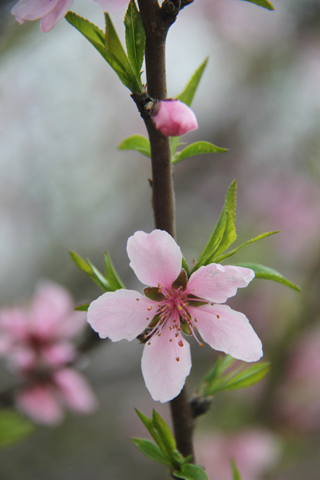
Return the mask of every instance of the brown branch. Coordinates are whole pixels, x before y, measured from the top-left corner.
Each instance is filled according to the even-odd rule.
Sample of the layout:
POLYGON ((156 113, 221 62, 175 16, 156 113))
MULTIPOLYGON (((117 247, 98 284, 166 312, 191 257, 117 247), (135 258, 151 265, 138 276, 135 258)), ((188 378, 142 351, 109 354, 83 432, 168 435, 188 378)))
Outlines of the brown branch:
MULTIPOLYGON (((158 5, 158 0, 138 0, 141 15, 146 35, 146 43, 145 56, 147 83, 147 95, 134 99, 145 122, 149 136, 151 151, 152 173, 152 186, 153 192, 152 201, 156 228, 164 230, 175 237, 175 208, 171 161, 170 144, 169 138, 156 129, 149 115, 145 112, 144 107, 148 98, 162 100, 167 97, 165 54, 165 46, 167 34, 170 27, 174 22, 181 7, 181 0, 165 1, 162 8, 158 5)), ((184 457, 190 456, 194 462, 193 441, 193 421, 191 408, 188 402, 185 387, 178 396, 170 402, 174 433, 178 449, 184 457)))

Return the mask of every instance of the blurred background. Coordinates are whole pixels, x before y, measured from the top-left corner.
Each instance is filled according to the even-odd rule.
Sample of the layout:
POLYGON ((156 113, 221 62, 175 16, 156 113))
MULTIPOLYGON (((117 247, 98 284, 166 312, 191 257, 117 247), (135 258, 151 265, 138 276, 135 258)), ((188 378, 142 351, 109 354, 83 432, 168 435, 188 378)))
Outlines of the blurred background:
MULTIPOLYGON (((168 96, 173 97, 181 91, 196 68, 209 56, 209 62, 193 106, 199 122, 199 130, 185 137, 185 141, 206 140, 229 149, 229 153, 195 157, 175 166, 177 241, 189 263, 200 254, 220 214, 228 184, 238 178, 237 244, 268 230, 282 231, 240 252, 233 262, 256 262, 274 268, 303 288, 300 294, 281 285, 258 279, 227 304, 247 315, 264 344, 264 360, 273 362, 270 375, 260 384, 245 391, 217 394, 209 413, 197 421, 196 448, 199 463, 206 466, 211 480, 232 480, 228 457, 234 457, 244 480, 292 480, 299 479, 318 480, 320 463, 320 306, 318 298, 320 283, 320 0, 276 0, 274 12, 237 0, 198 0, 183 10, 169 33, 167 48, 168 96)), ((42 34, 37 21, 19 25, 9 12, 15 2, 1 2, 0 14, 0 308, 22 303, 30 298, 39 279, 50 279, 69 289, 78 303, 94 299, 102 292, 69 260, 69 248, 103 268, 103 250, 107 249, 120 276, 128 288, 142 289, 129 268, 125 241, 135 230, 153 230, 149 159, 138 154, 116 150, 123 137, 136 133, 145 134, 144 127, 128 92, 102 58, 80 34, 62 19, 50 33, 42 34)), ((106 342, 88 355, 84 372, 96 391, 100 405, 95 414, 79 418, 70 414, 58 428, 39 427, 31 437, 15 446, 0 451, 0 480, 130 479, 153 480, 168 478, 166 470, 143 457, 129 440, 129 436, 147 436, 134 413, 134 406, 150 417, 153 407, 170 422, 168 405, 154 404, 145 388, 140 370, 141 344, 124 342, 113 344, 106 342)), ((207 345, 200 351, 194 341, 192 372, 187 383, 190 393, 217 356, 207 345)), ((98 5, 86 0, 76 0, 72 9, 103 28, 103 15, 98 5)), ((123 11, 112 17, 123 38, 123 11)), ((10 384, 10 375, 0 363, 2 384, 10 384)))

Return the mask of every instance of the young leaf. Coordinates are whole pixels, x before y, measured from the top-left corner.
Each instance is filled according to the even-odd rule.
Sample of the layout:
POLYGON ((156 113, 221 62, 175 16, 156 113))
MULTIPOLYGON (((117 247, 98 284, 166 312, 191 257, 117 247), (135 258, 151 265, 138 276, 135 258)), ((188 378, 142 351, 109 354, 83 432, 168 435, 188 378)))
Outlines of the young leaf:
POLYGON ((255 4, 259 6, 263 7, 269 10, 274 10, 274 6, 267 0, 244 0, 255 4))
POLYGON ((255 278, 261 278, 271 280, 275 282, 280 283, 296 291, 301 292, 301 288, 285 278, 280 273, 273 269, 266 267, 262 265, 250 263, 242 263, 236 265, 239 266, 244 267, 252 269, 255 273, 255 278))
POLYGON ((233 480, 241 480, 241 477, 239 472, 237 468, 234 460, 232 458, 231 463, 232 470, 233 476, 233 480))
POLYGON ((0 412, 0 447, 8 447, 14 445, 19 442, 23 440, 35 431, 36 426, 29 420, 15 411, 10 409, 2 409, 0 412))
POLYGON ((229 355, 225 355, 224 357, 218 357, 215 361, 212 367, 202 379, 200 383, 199 392, 199 396, 207 395, 206 391, 210 388, 209 386, 214 384, 215 380, 219 378, 223 372, 229 368, 235 361, 235 359, 229 355))
POLYGON ((136 412, 142 422, 164 455, 168 459, 169 463, 170 461, 167 455, 167 451, 166 448, 154 427, 152 419, 149 418, 137 409, 135 409, 136 412))
POLYGON ((132 441, 142 453, 150 459, 156 462, 164 464, 171 466, 171 464, 169 460, 165 457, 159 447, 149 440, 136 438, 131 438, 132 441))
POLYGON ((104 257, 105 275, 107 282, 111 290, 115 291, 119 289, 124 288, 124 286, 116 273, 110 258, 106 250, 104 253, 104 257))
POLYGON ((196 92, 203 74, 206 67, 208 60, 208 56, 204 61, 198 68, 192 76, 185 88, 176 98, 190 107, 193 101, 196 92))
POLYGON ((75 311, 87 311, 90 305, 90 303, 87 303, 79 305, 74 308, 75 311))
POLYGON ((83 271, 105 292, 112 291, 107 282, 105 278, 101 273, 88 259, 86 260, 82 259, 79 255, 72 251, 69 251, 71 258, 78 267, 79 269, 83 271))
POLYGON ((224 385, 223 390, 233 390, 246 388, 251 386, 261 381, 266 376, 272 366, 268 363, 260 363, 258 364, 252 365, 241 372, 237 374, 224 385))
POLYGON ((125 37, 128 56, 129 60, 136 75, 139 79, 144 56, 145 42, 145 33, 141 18, 140 13, 137 9, 136 5, 134 0, 130 1, 125 17, 124 21, 125 27, 125 37))
POLYGON ((110 32, 106 35, 96 26, 85 19, 77 15, 73 12, 68 12, 66 16, 67 21, 77 29, 98 51, 109 64, 118 76, 122 83, 133 92, 140 92, 141 90, 140 79, 137 79, 128 60, 119 40, 113 26, 110 28, 110 32), (116 38, 111 35, 114 30, 116 38), (118 39, 119 43, 115 40, 118 39))
POLYGON ((183 464, 178 472, 177 470, 173 471, 173 475, 178 478, 180 478, 186 480, 208 480, 208 476, 204 469, 197 465, 191 464, 183 464))
POLYGON ((154 410, 153 409, 152 421, 155 429, 161 439, 167 450, 168 454, 169 454, 175 450, 176 450, 176 442, 173 436, 169 427, 167 424, 158 413, 154 410))
POLYGON ((200 266, 209 264, 213 260, 214 256, 218 256, 231 245, 236 238, 236 232, 234 223, 236 216, 236 198, 237 184, 236 179, 230 186, 227 192, 224 206, 216 226, 209 240, 196 265, 193 269, 193 271, 197 270, 200 266))
POLYGON ((238 252, 239 250, 248 245, 255 242, 272 235, 273 235, 280 232, 278 231, 271 231, 273 232, 269 232, 263 233, 246 242, 238 247, 227 253, 219 256, 215 258, 215 263, 219 263, 226 258, 232 256, 238 252))
POLYGON ((213 144, 209 142, 203 141, 199 141, 189 145, 180 152, 179 152, 174 160, 172 160, 172 164, 176 164, 182 160, 196 155, 207 153, 223 153, 229 150, 221 147, 218 147, 213 144))
POLYGON ((150 144, 149 140, 145 137, 141 135, 136 134, 128 137, 122 141, 118 147, 121 150, 135 150, 148 157, 151 158, 150 144))
POLYGON ((89 259, 86 259, 87 263, 91 269, 94 278, 93 279, 100 287, 104 292, 111 291, 113 291, 112 290, 108 284, 108 283, 102 273, 91 263, 89 259))
MULTIPOLYGON (((208 61, 208 56, 204 61, 198 68, 192 76, 185 88, 176 98, 178 99, 190 107, 193 101, 196 92, 205 69, 208 61)), ((180 141, 180 136, 176 137, 170 137, 170 141, 171 153, 173 159, 175 154, 175 153, 180 141)))

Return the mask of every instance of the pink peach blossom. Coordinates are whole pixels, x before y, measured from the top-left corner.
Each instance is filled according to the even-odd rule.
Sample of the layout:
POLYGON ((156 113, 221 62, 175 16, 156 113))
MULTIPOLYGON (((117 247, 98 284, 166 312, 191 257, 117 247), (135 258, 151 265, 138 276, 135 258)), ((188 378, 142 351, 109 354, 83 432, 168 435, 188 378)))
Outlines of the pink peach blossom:
POLYGON ((44 424, 49 426, 58 424, 63 420, 64 414, 64 407, 66 407, 71 411, 78 414, 88 414, 94 411, 96 407, 96 399, 90 387, 85 378, 72 368, 65 368, 56 371, 52 376, 45 381, 35 383, 24 389, 17 395, 16 404, 19 409, 38 423, 44 424))
POLYGON ((242 480, 260 480, 263 474, 267 472, 278 460, 280 451, 279 447, 279 443, 274 435, 267 431, 263 430, 248 429, 236 433, 228 434, 202 435, 196 443, 196 454, 199 462, 204 466, 209 478, 210 479, 231 480, 232 474, 230 459, 234 460, 241 476, 242 480))
POLYGON ((74 304, 71 296, 64 288, 46 280, 39 285, 33 298, 27 308, 14 307, 2 309, 0 313, 0 355, 5 356, 12 369, 17 372, 24 373, 39 366, 49 368, 56 368, 75 359, 76 351, 70 340, 81 332, 85 325, 85 316, 73 310, 74 304))
POLYGON ((156 103, 153 108, 156 113, 155 114, 151 111, 152 118, 157 129, 167 136, 179 136, 185 134, 198 128, 198 123, 194 112, 185 104, 178 100, 168 99, 156 103))
POLYGON ((127 0, 93 0, 97 3, 98 3, 104 12, 115 12, 119 11, 127 5, 128 5, 129 1, 127 0))
POLYGON ((58 21, 64 17, 73 4, 73 0, 20 0, 13 8, 11 12, 19 23, 22 24, 25 20, 29 21, 41 19, 40 27, 43 32, 48 32, 55 26, 58 21))
POLYGON ((144 290, 145 297, 138 292, 124 289, 104 294, 92 302, 88 310, 88 321, 94 330, 98 332, 101 338, 109 337, 113 342, 124 339, 133 340, 149 326, 149 331, 145 334, 146 342, 142 358, 142 371, 146 385, 153 399, 166 402, 177 396, 181 390, 190 371, 191 365, 190 347, 182 335, 182 331, 195 338, 202 347, 198 334, 213 348, 228 353, 234 357, 249 362, 258 360, 262 355, 262 344, 244 314, 234 311, 222 303, 235 294, 238 288, 246 287, 254 276, 254 272, 246 268, 213 264, 199 268, 188 280, 182 266, 182 253, 175 241, 166 231, 155 230, 149 234, 139 231, 128 239, 127 250, 131 267, 140 281, 152 287, 144 290))

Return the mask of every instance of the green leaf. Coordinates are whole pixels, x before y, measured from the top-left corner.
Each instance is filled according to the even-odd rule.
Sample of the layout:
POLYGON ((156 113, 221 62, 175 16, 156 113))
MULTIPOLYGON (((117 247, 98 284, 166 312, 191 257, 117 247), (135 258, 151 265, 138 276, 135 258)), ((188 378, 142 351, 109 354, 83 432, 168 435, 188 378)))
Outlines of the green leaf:
POLYGON ((107 29, 108 31, 106 35, 95 25, 91 23, 87 20, 77 15, 73 12, 68 12, 66 16, 67 21, 77 29, 98 51, 108 63, 118 76, 123 84, 133 92, 140 92, 141 90, 140 79, 137 79, 133 71, 130 63, 126 55, 120 42, 110 19, 106 19, 107 29))
POLYGON ((225 384, 223 390, 230 390, 241 389, 249 387, 261 381, 268 373, 271 367, 270 363, 260 363, 252 365, 236 375, 225 384))
POLYGON ((227 258, 235 254, 241 249, 246 246, 262 239, 268 237, 277 233, 279 233, 279 231, 271 231, 273 232, 269 232, 263 233, 246 242, 235 249, 225 254, 215 257, 215 263, 219 263, 226 258, 227 258))
POLYGON ((79 305, 74 308, 75 311, 87 311, 90 305, 90 303, 87 303, 79 305))
POLYGON ((229 187, 226 196, 224 206, 216 226, 209 240, 196 265, 193 269, 193 271, 197 270, 200 266, 207 265, 213 261, 214 257, 216 257, 224 251, 233 243, 236 238, 236 231, 234 223, 236 216, 236 201, 237 181, 235 180, 229 187))
POLYGON ((206 67, 208 60, 208 56, 204 61, 198 68, 192 76, 185 88, 176 98, 190 107, 193 101, 196 92, 203 74, 206 67))
POLYGON ((159 447, 149 440, 136 438, 131 438, 132 442, 137 446, 142 453, 150 459, 156 462, 164 464, 171 466, 171 464, 169 460, 165 457, 159 447))
POLYGON ((232 470, 233 476, 233 480, 241 480, 241 477, 239 472, 237 468, 234 460, 232 458, 231 463, 232 470))
POLYGON ((255 4, 259 6, 263 7, 269 10, 274 10, 274 6, 267 0, 244 0, 255 4))
POLYGON ((119 289, 124 288, 123 284, 116 273, 110 258, 107 251, 104 252, 104 257, 105 275, 108 285, 111 290, 115 291, 119 289))
POLYGON ((80 257, 77 253, 70 250, 69 252, 70 256, 73 261, 78 267, 79 269, 83 271, 90 276, 92 273, 92 271, 90 267, 84 259, 80 257))
POLYGON ((130 1, 125 17, 124 21, 125 27, 125 37, 128 56, 129 60, 136 75, 140 79, 142 65, 144 56, 145 44, 145 33, 140 13, 137 9, 136 5, 134 0, 130 1))
POLYGON ((190 273, 188 265, 184 257, 182 259, 182 268, 186 271, 188 278, 190 274, 190 273))
POLYGON ((216 379, 218 379, 222 373, 230 367, 236 360, 228 354, 223 357, 218 357, 215 361, 212 367, 202 379, 200 383, 199 392, 200 396, 208 395, 206 392, 210 389, 210 385, 213 385, 216 379))
POLYGON ((65 17, 68 22, 73 26, 89 40, 94 46, 99 45, 104 48, 105 46, 105 35, 103 31, 98 28, 98 27, 87 20, 79 16, 73 12, 69 11, 65 17))
POLYGON ((169 455, 175 450, 176 450, 176 442, 172 433, 168 425, 167 424, 158 413, 154 410, 153 411, 152 419, 153 425, 161 440, 165 446, 169 455))
POLYGON ((204 469, 197 465, 191 464, 184 464, 179 471, 174 471, 173 474, 175 477, 180 478, 186 480, 208 480, 208 476, 204 469))
POLYGON ((172 162, 172 164, 176 164, 182 160, 196 155, 207 153, 221 153, 226 152, 229 150, 224 148, 215 146, 215 145, 209 142, 203 141, 199 141, 189 145, 177 154, 176 158, 172 162))
MULTIPOLYGON (((208 56, 204 61, 193 74, 185 88, 176 98, 178 99, 190 107, 191 106, 196 92, 208 61, 208 56)), ((171 153, 173 159, 175 154, 175 153, 180 141, 180 136, 175 137, 170 137, 170 141, 171 153)))
POLYGON ((23 440, 33 433, 36 427, 32 422, 23 416, 19 414, 15 411, 10 409, 4 409, 0 411, 0 447, 8 447, 14 445, 19 442, 23 440))
POLYGON ((236 265, 239 266, 251 269, 255 272, 255 278, 261 278, 271 280, 278 283, 282 284, 296 291, 301 292, 301 288, 292 282, 288 280, 275 270, 265 266, 257 264, 251 263, 241 263, 236 265))
POLYGON ((149 140, 145 137, 141 135, 136 134, 131 136, 130 136, 123 140, 118 147, 121 150, 135 150, 150 158, 151 158, 150 144, 149 140))
POLYGON ((105 292, 113 290, 109 286, 105 278, 102 274, 89 260, 85 260, 73 251, 69 251, 71 258, 78 267, 79 269, 83 271, 105 292))

